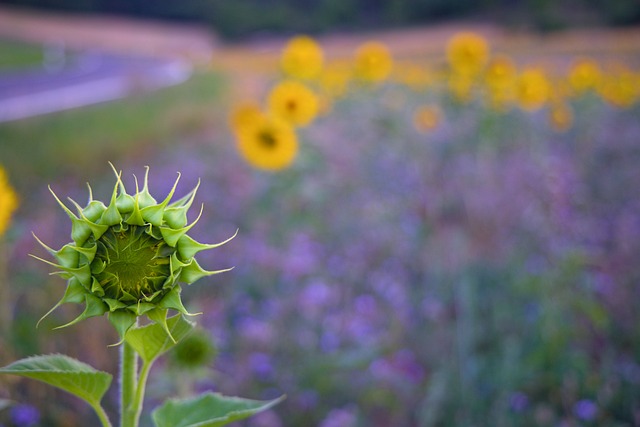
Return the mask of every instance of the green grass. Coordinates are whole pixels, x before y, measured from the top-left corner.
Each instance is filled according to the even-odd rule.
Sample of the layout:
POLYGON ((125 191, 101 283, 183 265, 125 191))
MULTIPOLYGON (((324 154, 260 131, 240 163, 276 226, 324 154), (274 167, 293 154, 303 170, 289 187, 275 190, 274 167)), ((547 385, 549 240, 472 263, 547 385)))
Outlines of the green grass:
POLYGON ((107 161, 115 162, 125 157, 144 158, 170 144, 179 144, 181 139, 210 128, 221 119, 221 93, 224 86, 222 76, 212 73, 199 73, 183 84, 149 93, 139 94, 122 100, 6 123, 0 124, 0 163, 7 169, 12 182, 19 192, 24 193, 41 187, 43 182, 49 182, 60 177, 80 175, 88 179, 95 175, 96 166, 103 171, 107 161))
POLYGON ((41 66, 43 61, 43 53, 42 48, 38 46, 10 40, 0 39, 0 71, 5 71, 15 69, 41 66))

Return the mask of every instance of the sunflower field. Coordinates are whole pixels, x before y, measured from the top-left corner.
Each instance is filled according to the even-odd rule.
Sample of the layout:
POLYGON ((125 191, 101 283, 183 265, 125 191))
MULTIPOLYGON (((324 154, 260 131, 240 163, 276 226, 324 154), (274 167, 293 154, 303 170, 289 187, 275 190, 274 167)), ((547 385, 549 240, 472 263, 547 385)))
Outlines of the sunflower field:
MULTIPOLYGON (((372 38, 342 55, 333 55, 320 41, 301 34, 279 44, 272 63, 242 62, 262 75, 261 86, 249 96, 217 92, 215 105, 198 105, 197 120, 171 115, 182 127, 169 139, 136 136, 131 146, 110 149, 90 141, 75 149, 93 152, 91 165, 74 166, 70 153, 49 156, 48 181, 32 182, 13 162, 0 169, 0 309, 3 352, 13 357, 44 352, 64 352, 113 370, 116 337, 99 316, 60 331, 50 330, 75 318, 82 309, 64 306, 34 325, 64 293, 61 278, 47 276, 48 268, 27 255, 45 253, 33 236, 60 246, 69 239, 66 217, 46 187, 80 201, 88 197, 84 181, 92 180, 93 192, 109 198, 112 172, 107 161, 142 176, 148 164, 152 192, 161 200, 173 189, 176 171, 181 172, 181 194, 198 186, 194 204, 205 206, 191 234, 200 241, 222 241, 238 232, 233 240, 200 256, 202 266, 235 269, 183 290, 183 301, 200 329, 160 363, 144 406, 152 407, 168 395, 210 390, 260 399, 288 398, 274 408, 238 425, 250 427, 429 427, 588 426, 631 427, 640 425, 640 202, 640 46, 607 50, 565 50, 548 55, 495 47, 481 32, 460 31, 450 35, 433 56, 398 55, 393 46, 372 38)), ((0 409, 4 400, 22 402, 0 412, 1 427, 94 425, 93 414, 58 393, 21 380, 2 378, 0 384, 0 409)), ((232 85, 233 71, 207 66, 198 71, 232 85)), ((19 148, 17 140, 0 150, 2 157, 19 148)), ((128 188, 136 188, 137 180, 125 174, 122 179, 128 188)))

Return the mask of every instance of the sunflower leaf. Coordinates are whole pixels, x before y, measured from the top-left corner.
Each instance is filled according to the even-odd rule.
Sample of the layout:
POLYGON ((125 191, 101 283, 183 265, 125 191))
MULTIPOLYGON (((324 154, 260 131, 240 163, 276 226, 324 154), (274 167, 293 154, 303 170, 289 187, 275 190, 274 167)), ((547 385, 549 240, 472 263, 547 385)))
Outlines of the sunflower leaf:
POLYGON ((89 365, 67 356, 54 354, 29 357, 12 363, 0 369, 0 373, 9 374, 35 379, 61 389, 82 399, 93 406, 97 406, 111 384, 112 376, 108 373, 96 370, 89 365))
POLYGON ((152 417, 156 427, 220 427, 236 421, 244 419, 270 408, 283 400, 285 396, 269 401, 260 401, 234 397, 229 397, 209 392, 196 397, 182 400, 170 399, 152 412, 152 417))

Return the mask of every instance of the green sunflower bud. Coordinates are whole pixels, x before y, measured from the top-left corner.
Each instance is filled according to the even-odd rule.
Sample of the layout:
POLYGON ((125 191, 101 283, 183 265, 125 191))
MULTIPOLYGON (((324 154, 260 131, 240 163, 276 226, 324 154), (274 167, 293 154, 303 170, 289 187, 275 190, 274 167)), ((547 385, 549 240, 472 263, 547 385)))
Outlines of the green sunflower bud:
POLYGON ((169 333, 166 322, 167 314, 170 309, 189 315, 181 300, 181 284, 190 284, 201 278, 230 270, 206 271, 194 259, 199 252, 223 245, 236 235, 218 244, 203 244, 186 235, 200 217, 190 224, 187 223, 187 213, 194 200, 198 186, 181 199, 171 201, 180 178, 179 174, 168 196, 159 204, 148 191, 148 166, 141 191, 136 177, 136 194, 128 195, 119 173, 111 165, 117 178, 109 205, 94 199, 89 185, 89 202, 84 208, 69 198, 75 208, 76 214, 63 203, 50 188, 51 193, 71 220, 71 242, 56 251, 35 238, 54 258, 56 263, 34 256, 33 257, 58 268, 55 273, 67 280, 67 288, 62 298, 40 321, 64 303, 85 304, 85 309, 77 318, 59 328, 69 326, 87 318, 106 314, 122 338, 135 323, 139 316, 146 315, 150 320, 159 324, 169 333))
POLYGON ((177 368, 195 371, 199 369, 208 367, 217 355, 218 351, 210 336, 203 329, 197 329, 178 343, 171 353, 169 361, 171 365, 177 368))

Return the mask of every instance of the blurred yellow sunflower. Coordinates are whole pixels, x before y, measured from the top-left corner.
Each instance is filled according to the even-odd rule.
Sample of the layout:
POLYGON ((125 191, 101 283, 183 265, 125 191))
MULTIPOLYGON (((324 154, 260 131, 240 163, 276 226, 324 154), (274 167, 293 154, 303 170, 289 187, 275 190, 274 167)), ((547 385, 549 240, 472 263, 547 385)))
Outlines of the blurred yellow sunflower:
POLYGON ((452 37, 447 44, 446 51, 448 62, 452 70, 457 73, 473 75, 477 74, 483 69, 487 62, 489 57, 489 46, 486 40, 481 36, 475 33, 469 32, 460 32, 452 37))
POLYGON ((528 111, 533 111, 541 108, 549 99, 551 95, 551 86, 547 77, 542 69, 530 67, 526 69, 519 75, 516 90, 516 94, 517 100, 521 108, 528 111))
POLYGON ((362 45, 356 50, 355 55, 354 73, 357 78, 365 82, 372 83, 376 83, 384 81, 390 74, 393 68, 393 60, 389 49, 382 43, 374 41, 370 41, 362 45))
POLYGON ((564 132, 571 128, 573 124, 574 118, 573 112, 569 105, 564 102, 554 102, 549 111, 549 121, 553 129, 559 132, 564 132))
POLYGON ((293 78, 306 79, 312 79, 318 76, 322 70, 324 59, 324 55, 321 47, 315 40, 308 36, 300 35, 289 40, 282 52, 280 63, 282 69, 284 73, 293 78))
POLYGON ((620 64, 616 64, 613 70, 605 75, 602 84, 598 87, 598 92, 605 101, 614 106, 620 108, 629 108, 636 102, 640 96, 640 75, 634 73, 627 67, 620 64))
POLYGON ((268 104, 269 110, 272 114, 281 118, 293 125, 299 127, 303 127, 307 125, 317 116, 319 109, 319 101, 317 96, 313 91, 303 84, 297 81, 291 80, 286 80, 277 84, 270 92, 268 98, 268 104))
POLYGON ((12 216, 18 205, 18 197, 8 180, 7 174, 2 166, 0 166, 0 238, 6 231, 10 223, 12 216))
POLYGON ((487 65, 484 76, 486 84, 493 86, 500 86, 511 83, 517 77, 517 68, 513 60, 509 56, 502 54, 498 54, 493 56, 487 65))
POLYGON ((296 157, 298 149, 297 137, 293 127, 282 119, 271 115, 262 115, 255 122, 243 126, 237 130, 237 146, 240 153, 247 162, 257 168, 270 171, 276 171, 288 167, 296 157))
POLYGON ((231 112, 229 119, 230 125, 233 130, 237 131, 258 121, 263 114, 259 105, 253 101, 245 101, 236 105, 231 112))
POLYGON ((319 82, 321 91, 331 98, 335 98, 343 96, 346 93, 351 76, 351 69, 349 63, 343 62, 330 62, 323 70, 319 79, 319 82))
POLYGON ((568 78, 568 82, 572 90, 575 94, 580 95, 590 90, 596 90, 600 84, 602 77, 602 72, 598 63, 591 59, 587 58, 582 58, 573 63, 569 71, 568 78))
POLYGON ((437 105, 422 105, 416 109, 413 115, 413 124, 416 130, 421 133, 426 133, 435 129, 439 125, 442 120, 442 111, 437 105))
POLYGON ((491 59, 486 68, 484 75, 484 81, 488 104, 494 109, 500 111, 506 111, 515 99, 517 72, 516 66, 511 58, 505 55, 496 55, 491 59))

